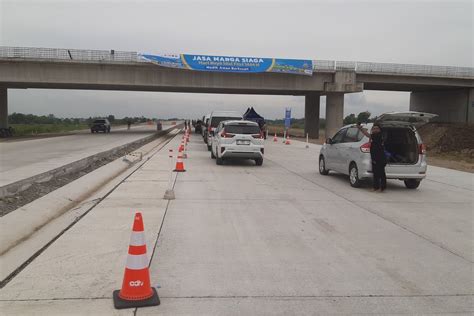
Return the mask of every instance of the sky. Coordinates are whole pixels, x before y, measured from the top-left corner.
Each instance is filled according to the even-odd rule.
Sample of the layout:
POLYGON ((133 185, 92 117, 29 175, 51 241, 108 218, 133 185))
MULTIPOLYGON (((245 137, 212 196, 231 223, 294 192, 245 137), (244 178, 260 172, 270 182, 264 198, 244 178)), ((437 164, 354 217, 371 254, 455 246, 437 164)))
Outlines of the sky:
MULTIPOLYGON (((265 0, 225 1, 157 0, 153 1, 23 0, 0 0, 0 46, 11 46, 118 50, 148 53, 181 53, 219 55, 383 62, 473 67, 473 1, 386 1, 382 0, 370 1, 277 1, 265 0)), ((163 118, 176 117, 197 118, 215 109, 245 111, 248 106, 253 106, 263 116, 271 119, 284 117, 284 108, 291 107, 295 118, 304 117, 304 96, 270 96, 76 90, 8 89, 9 112, 31 113, 39 115, 53 114, 59 117, 81 117, 113 115, 117 117, 140 116, 163 118)), ((409 92, 366 91, 345 95, 345 115, 368 110, 375 115, 390 111, 409 110, 409 92)), ((325 98, 321 97, 321 117, 325 117, 325 98)))

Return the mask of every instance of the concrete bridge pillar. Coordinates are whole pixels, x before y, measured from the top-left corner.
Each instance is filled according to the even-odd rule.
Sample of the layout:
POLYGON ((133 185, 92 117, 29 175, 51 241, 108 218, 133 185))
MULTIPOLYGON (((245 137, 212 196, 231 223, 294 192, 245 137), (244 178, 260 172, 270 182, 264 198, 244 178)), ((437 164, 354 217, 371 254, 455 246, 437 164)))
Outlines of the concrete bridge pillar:
POLYGON ((308 134, 309 138, 315 138, 315 139, 319 138, 319 134, 320 122, 319 123, 320 115, 320 94, 315 92, 305 95, 305 135, 308 134))
POLYGON ((326 106, 326 114, 325 137, 333 137, 337 130, 343 126, 344 101, 344 93, 339 92, 337 93, 327 93, 326 106))
POLYGON ((0 128, 8 128, 8 103, 7 92, 7 88, 0 87, 0 128))
POLYGON ((464 123, 474 124, 474 91, 473 87, 468 89, 458 89, 412 92, 410 96, 410 111, 416 111, 437 114, 438 116, 435 121, 443 122, 464 123))
POLYGON ((344 93, 362 92, 364 88, 364 84, 360 82, 357 82, 357 77, 355 71, 337 71, 334 75, 333 82, 326 82, 325 85, 324 91, 327 97, 326 104, 326 117, 325 138, 333 137, 336 131, 343 126, 344 102, 344 93))

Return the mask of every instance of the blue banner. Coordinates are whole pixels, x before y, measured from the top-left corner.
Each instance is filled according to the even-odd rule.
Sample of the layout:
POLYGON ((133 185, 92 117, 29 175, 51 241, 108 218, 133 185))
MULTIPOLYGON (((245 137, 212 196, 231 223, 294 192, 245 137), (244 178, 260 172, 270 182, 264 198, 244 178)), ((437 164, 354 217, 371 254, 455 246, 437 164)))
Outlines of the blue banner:
POLYGON ((250 73, 275 72, 293 74, 312 75, 313 71, 313 65, 311 60, 281 59, 271 58, 249 57, 212 56, 206 55, 190 55, 186 54, 174 55, 161 55, 139 54, 140 59, 151 62, 161 66, 175 68, 200 71, 221 72, 250 73))
POLYGON ((287 108, 286 110, 285 108, 285 129, 289 129, 291 125, 291 108, 287 108))

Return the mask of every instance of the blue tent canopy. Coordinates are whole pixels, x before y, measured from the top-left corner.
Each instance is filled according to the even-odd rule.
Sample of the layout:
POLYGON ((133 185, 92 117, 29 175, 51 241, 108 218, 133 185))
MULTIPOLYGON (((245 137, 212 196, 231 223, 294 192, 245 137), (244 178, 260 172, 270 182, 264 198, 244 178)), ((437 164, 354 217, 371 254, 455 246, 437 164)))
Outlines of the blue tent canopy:
POLYGON ((261 127, 265 122, 265 119, 256 112, 253 107, 251 107, 247 109, 247 111, 243 114, 243 118, 246 120, 254 121, 258 123, 261 127))

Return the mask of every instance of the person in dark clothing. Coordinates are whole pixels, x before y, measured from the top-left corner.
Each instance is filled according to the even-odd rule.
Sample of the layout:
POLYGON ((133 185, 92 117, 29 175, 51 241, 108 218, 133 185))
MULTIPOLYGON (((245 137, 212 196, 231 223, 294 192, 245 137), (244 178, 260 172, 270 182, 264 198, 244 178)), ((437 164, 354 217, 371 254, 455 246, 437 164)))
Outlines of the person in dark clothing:
POLYGON ((373 176, 373 191, 378 191, 383 192, 386 188, 386 178, 385 167, 387 163, 384 147, 384 141, 382 135, 382 131, 380 125, 374 124, 369 135, 366 129, 361 128, 360 122, 357 126, 361 132, 365 135, 370 138, 371 145, 370 150, 372 166, 373 176))

